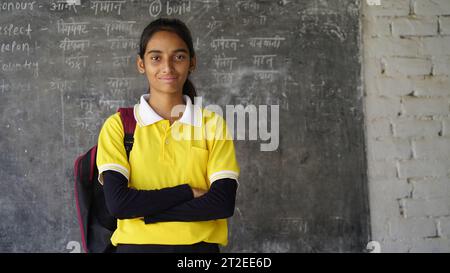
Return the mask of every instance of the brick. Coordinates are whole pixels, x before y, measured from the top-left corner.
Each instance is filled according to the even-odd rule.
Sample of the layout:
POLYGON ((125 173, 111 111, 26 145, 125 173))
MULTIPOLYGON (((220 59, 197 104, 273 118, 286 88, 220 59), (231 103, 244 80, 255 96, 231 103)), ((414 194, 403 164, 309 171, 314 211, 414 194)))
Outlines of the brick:
POLYGON ((391 57, 386 57, 381 61, 384 66, 386 76, 407 76, 426 75, 430 75, 432 67, 432 63, 431 60, 421 58, 391 57))
POLYGON ((365 34, 369 36, 370 37, 375 37, 390 36, 392 35, 391 30, 391 19, 389 18, 371 16, 373 17, 366 17, 366 18, 363 22, 364 26, 363 27, 365 31, 365 34))
POLYGON ((439 16, 439 22, 440 34, 443 35, 450 35, 450 17, 445 17, 441 16, 440 18, 439 16))
POLYGON ((445 119, 447 120, 443 120, 443 131, 442 135, 445 136, 450 136, 450 119, 445 119))
POLYGON ((413 159, 415 160, 406 160, 398 162, 398 170, 399 178, 405 178, 426 177, 444 177, 448 175, 450 164, 449 162, 440 160, 419 160, 413 159))
POLYGON ((388 160, 393 159, 407 159, 412 157, 411 145, 409 140, 401 139, 387 138, 383 138, 380 140, 368 141, 368 151, 367 149, 369 159, 379 160, 388 159, 388 160))
POLYGON ((391 123, 389 119, 385 118, 381 118, 375 120, 367 121, 367 134, 370 138, 385 137, 392 136, 391 123))
POLYGON ((367 13, 370 13, 371 15, 382 16, 404 16, 410 14, 409 0, 381 0, 381 5, 368 6, 365 8, 367 13))
POLYGON ((416 79, 411 79, 410 82, 412 86, 411 88, 416 96, 445 96, 450 97, 450 79, 446 76, 427 76, 427 77, 416 79))
POLYGON ((422 38, 423 44, 423 49, 424 55, 441 56, 449 56, 450 54, 450 49, 448 45, 450 44, 450 37, 448 36, 438 36, 434 37, 424 37, 422 38))
POLYGON ((410 17, 406 18, 404 17, 402 18, 397 18, 393 19, 392 24, 392 34, 395 36, 417 36, 436 35, 438 30, 438 25, 436 17, 410 17))
POLYGON ((412 198, 417 199, 427 199, 446 198, 450 198, 450 182, 449 178, 445 177, 443 178, 439 178, 417 179, 410 179, 410 183, 412 187, 412 198))
POLYGON ((450 202, 449 198, 440 198, 438 199, 433 199, 429 200, 423 199, 405 199, 405 208, 406 214, 405 212, 406 217, 418 217, 439 216, 450 215, 450 202))
POLYGON ((443 56, 436 58, 433 59, 433 75, 438 75, 436 76, 443 75, 450 75, 450 56, 441 57, 443 56))
POLYGON ((366 99, 366 114, 369 119, 380 117, 397 117, 401 110, 400 105, 400 98, 379 97, 369 96, 366 99))
POLYGON ((428 120, 406 119, 398 119, 393 122, 393 131, 395 137, 410 138, 428 136, 438 136, 438 134, 441 130, 441 122, 434 120, 428 120))
POLYGON ((415 37, 402 38, 396 37, 388 38, 390 37, 381 37, 371 40, 370 47, 372 51, 374 56, 378 57, 385 56, 421 56, 424 54, 423 45, 423 41, 415 37))
POLYGON ((450 110, 449 103, 447 99, 434 98, 416 97, 404 97, 402 101, 402 107, 404 115, 448 115, 450 110))
POLYGON ((416 157, 420 159, 450 159, 450 138, 445 138, 439 137, 437 138, 430 138, 415 140, 413 141, 413 145, 415 152, 416 157))
POLYGON ((393 178, 397 177, 397 169, 394 161, 378 161, 372 160, 368 166, 368 172, 369 180, 376 179, 384 179, 393 178))
POLYGON ((410 219, 400 218, 394 218, 389 221, 390 231, 390 236, 394 239, 398 240, 407 239, 417 239, 421 238, 430 237, 436 235, 436 224, 434 220, 430 218, 414 218, 410 219))
MULTIPOLYGON (((365 77, 367 80, 378 75, 380 75, 381 68, 380 64, 380 60, 374 57, 368 57, 366 53, 365 54, 366 56, 364 60, 364 73, 365 77)), ((370 51, 367 47, 365 50, 365 52, 370 51)), ((366 88, 370 88, 371 87, 367 84, 364 84, 368 87, 366 88)))
POLYGON ((439 224, 442 237, 443 236, 450 237, 450 217, 448 216, 444 217, 442 217, 438 219, 439 224))
POLYGON ((381 96, 385 96, 389 97, 394 96, 394 97, 403 96, 410 94, 413 90, 413 83, 411 79, 405 78, 399 78, 377 77, 373 77, 366 79, 366 85, 371 85, 375 89, 374 93, 378 94, 381 96))
POLYGON ((446 253, 450 252, 450 240, 446 238, 426 238, 422 240, 415 240, 411 241, 411 245, 408 250, 407 252, 412 253, 446 253))
POLYGON ((393 218, 397 218, 402 217, 399 212, 399 204, 397 200, 392 198, 385 198, 384 191, 377 191, 378 187, 376 181, 372 187, 370 191, 371 192, 369 200, 370 202, 370 215, 371 219, 372 227, 377 226, 379 233, 384 235, 388 233, 388 219, 393 218))
POLYGON ((411 247, 411 243, 410 240, 396 240, 388 239, 390 240, 385 240, 380 242, 381 246, 381 253, 404 253, 408 252, 411 247))
POLYGON ((418 15, 450 15, 450 1, 446 0, 415 0, 413 8, 414 8, 414 13, 418 15))
MULTIPOLYGON (((390 200, 396 200, 400 198, 406 198, 410 197, 412 192, 413 188, 412 184, 408 183, 406 179, 391 178, 389 179, 378 179, 372 181, 372 188, 376 190, 379 197, 384 200, 388 199, 390 200)), ((395 201, 397 209, 398 211, 398 203, 399 202, 395 201)), ((398 212, 395 216, 401 216, 398 212)))

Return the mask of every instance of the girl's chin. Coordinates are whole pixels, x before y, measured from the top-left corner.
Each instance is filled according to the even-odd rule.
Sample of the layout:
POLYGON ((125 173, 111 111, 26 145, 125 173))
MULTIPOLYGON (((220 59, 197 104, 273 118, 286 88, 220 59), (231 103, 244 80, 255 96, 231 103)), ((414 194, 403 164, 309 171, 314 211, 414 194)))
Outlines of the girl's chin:
POLYGON ((154 90, 156 92, 164 94, 171 94, 182 93, 182 89, 178 90, 174 88, 161 88, 159 89, 151 89, 151 91, 154 90))

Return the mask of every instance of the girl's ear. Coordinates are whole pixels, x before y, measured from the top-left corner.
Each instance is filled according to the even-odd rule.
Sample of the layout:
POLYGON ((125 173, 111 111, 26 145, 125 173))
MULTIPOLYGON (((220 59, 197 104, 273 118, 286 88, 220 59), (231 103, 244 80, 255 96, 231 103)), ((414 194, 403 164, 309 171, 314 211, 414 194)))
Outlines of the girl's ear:
POLYGON ((145 72, 145 66, 144 62, 140 56, 138 54, 137 56, 137 68, 139 72, 139 73, 144 74, 145 72))

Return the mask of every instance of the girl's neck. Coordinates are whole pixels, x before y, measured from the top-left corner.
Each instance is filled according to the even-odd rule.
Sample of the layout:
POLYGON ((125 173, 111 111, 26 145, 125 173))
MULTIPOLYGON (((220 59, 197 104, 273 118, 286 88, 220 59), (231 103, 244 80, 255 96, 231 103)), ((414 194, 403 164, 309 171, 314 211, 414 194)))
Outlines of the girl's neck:
POLYGON ((169 94, 165 93, 153 92, 149 97, 148 103, 156 113, 166 120, 169 120, 170 124, 181 117, 184 111, 179 113, 173 113, 179 115, 171 117, 172 109, 177 105, 185 105, 182 94, 180 93, 169 94))

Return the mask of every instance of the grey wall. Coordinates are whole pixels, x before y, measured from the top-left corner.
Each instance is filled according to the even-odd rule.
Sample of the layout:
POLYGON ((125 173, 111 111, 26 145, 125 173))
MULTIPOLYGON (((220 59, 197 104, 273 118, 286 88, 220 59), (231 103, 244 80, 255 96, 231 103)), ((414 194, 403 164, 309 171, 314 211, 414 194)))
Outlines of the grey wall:
POLYGON ((73 7, 51 1, 17 1, 26 4, 23 8, 2 3, 0 7, 0 105, 1 112, 0 153, 0 252, 67 252, 66 246, 71 241, 80 241, 73 192, 73 162, 76 157, 95 143, 101 123, 120 106, 134 105, 141 94, 146 92, 146 81, 137 72, 134 64, 138 36, 147 23, 159 16, 175 16, 185 21, 192 30, 199 63, 193 78, 204 104, 280 105, 279 146, 275 152, 261 152, 260 147, 262 141, 236 140, 237 155, 241 169, 240 184, 235 215, 230 221, 230 244, 224 251, 249 252, 331 252, 363 251, 369 238, 362 104, 359 0, 322 1, 316 0, 294 1, 192 1, 128 1, 114 10, 95 10, 95 1, 81 1, 81 5, 73 7), (78 47, 64 47, 65 38, 79 41, 78 47), (64 28, 62 23, 76 23, 77 28, 73 31, 64 28), (254 55, 266 55, 263 64, 256 63, 254 55), (232 58, 232 64, 219 62, 217 58, 232 58), (235 39, 220 43, 222 39, 235 39))

